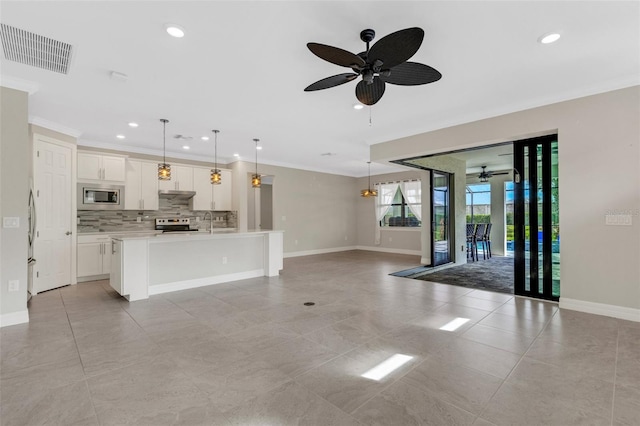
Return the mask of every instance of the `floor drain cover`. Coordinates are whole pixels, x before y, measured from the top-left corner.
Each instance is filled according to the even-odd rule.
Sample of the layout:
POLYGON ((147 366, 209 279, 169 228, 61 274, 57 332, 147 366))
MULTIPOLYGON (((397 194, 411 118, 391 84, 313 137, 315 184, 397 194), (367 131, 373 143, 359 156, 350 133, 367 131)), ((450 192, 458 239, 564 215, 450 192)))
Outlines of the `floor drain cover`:
POLYGON ((305 302, 304 305, 307 306, 312 306, 316 304, 313 302, 305 302))

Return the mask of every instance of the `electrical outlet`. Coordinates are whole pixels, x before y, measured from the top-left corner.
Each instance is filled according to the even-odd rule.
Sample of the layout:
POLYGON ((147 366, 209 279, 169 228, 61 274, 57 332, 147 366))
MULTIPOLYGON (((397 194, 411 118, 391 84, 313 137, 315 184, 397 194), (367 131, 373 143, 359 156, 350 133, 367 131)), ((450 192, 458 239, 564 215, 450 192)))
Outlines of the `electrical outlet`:
POLYGON ((143 217, 139 216, 137 217, 136 218, 136 222, 140 223, 142 222, 142 218, 143 217))
POLYGON ((15 292, 19 291, 20 284, 19 286, 19 280, 9 280, 8 283, 8 291, 11 292, 15 292))
POLYGON ((347 241, 348 240, 348 236, 345 235, 344 240, 347 241))
POLYGON ((298 241, 297 238, 294 242, 295 245, 298 245, 298 241))
POLYGON ((226 257, 222 257, 222 264, 227 264, 228 260, 229 259, 225 256, 226 257))
POLYGON ((392 237, 389 237, 389 242, 392 242, 392 237))

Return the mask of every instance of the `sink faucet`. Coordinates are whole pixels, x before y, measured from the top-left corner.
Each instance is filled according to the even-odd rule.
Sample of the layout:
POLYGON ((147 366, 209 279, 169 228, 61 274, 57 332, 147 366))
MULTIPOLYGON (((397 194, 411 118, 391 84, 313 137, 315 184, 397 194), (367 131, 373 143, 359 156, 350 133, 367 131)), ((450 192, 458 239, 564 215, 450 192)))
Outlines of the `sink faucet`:
POLYGON ((209 215, 210 221, 210 232, 212 235, 213 231, 213 216, 211 211, 206 211, 204 215, 203 220, 206 220, 207 215, 209 215))

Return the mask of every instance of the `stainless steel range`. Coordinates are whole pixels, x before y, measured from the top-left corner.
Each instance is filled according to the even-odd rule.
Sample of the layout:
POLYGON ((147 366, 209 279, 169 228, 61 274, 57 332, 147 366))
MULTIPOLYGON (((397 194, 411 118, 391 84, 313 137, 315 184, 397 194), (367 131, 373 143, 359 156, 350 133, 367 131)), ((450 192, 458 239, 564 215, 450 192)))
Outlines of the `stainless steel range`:
POLYGON ((163 231, 163 233, 172 232, 197 231, 197 229, 190 229, 190 218, 156 218, 155 221, 155 229, 163 231))

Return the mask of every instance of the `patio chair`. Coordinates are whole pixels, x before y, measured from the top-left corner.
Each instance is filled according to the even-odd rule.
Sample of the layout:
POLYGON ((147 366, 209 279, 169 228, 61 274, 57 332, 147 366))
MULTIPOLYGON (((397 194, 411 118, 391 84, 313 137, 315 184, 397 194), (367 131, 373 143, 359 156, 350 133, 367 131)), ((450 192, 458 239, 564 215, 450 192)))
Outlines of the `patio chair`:
POLYGON ((476 259, 479 259, 478 252, 478 243, 482 244, 483 254, 483 259, 486 259, 486 248, 484 244, 484 236, 487 225, 488 224, 482 223, 477 224, 474 236, 474 246, 476 259))
POLYGON ((487 258, 491 258, 492 255, 491 250, 491 241, 490 234, 492 226, 493 225, 489 222, 486 226, 485 231, 483 237, 483 243, 485 247, 486 245, 487 258))
POLYGON ((476 224, 470 223, 472 224, 466 223, 466 233, 467 255, 468 259, 470 254, 472 261, 476 261, 477 260, 475 252, 475 238, 476 224))

